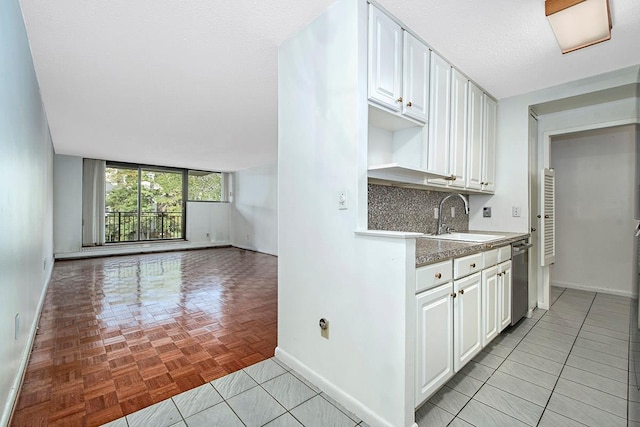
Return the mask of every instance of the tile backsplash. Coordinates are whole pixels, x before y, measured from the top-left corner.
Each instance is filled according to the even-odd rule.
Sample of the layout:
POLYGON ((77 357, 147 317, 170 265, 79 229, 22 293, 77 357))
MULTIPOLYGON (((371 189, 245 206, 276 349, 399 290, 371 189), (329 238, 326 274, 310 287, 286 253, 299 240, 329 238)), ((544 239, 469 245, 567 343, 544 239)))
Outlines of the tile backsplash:
MULTIPOLYGON (((368 184, 368 230, 382 230, 405 231, 427 233, 435 233, 437 225, 437 220, 434 216, 434 209, 438 208, 440 200, 448 195, 449 193, 373 184, 368 184)), ((444 223, 458 231, 468 231, 469 216, 464 212, 464 203, 459 197, 448 199, 443 208, 444 223), (455 206, 455 217, 451 218, 451 206, 455 206)))

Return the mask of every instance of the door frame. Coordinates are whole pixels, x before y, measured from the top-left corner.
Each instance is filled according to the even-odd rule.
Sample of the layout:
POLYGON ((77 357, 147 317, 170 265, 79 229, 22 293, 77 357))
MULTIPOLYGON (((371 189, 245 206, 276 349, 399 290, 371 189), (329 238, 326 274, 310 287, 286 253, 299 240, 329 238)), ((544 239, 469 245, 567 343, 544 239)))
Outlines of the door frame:
MULTIPOLYGON (((592 123, 581 125, 555 129, 545 130, 544 126, 540 126, 542 117, 538 115, 538 136, 537 140, 538 144, 538 162, 536 171, 531 169, 533 161, 530 161, 530 169, 529 174, 531 179, 532 175, 538 176, 541 169, 550 167, 551 138, 556 136, 573 133, 634 124, 640 124, 640 118, 628 118, 597 123, 592 123)), ((538 298, 537 307, 543 309, 549 309, 550 303, 550 266, 540 266, 540 259, 538 258, 535 265, 535 273, 530 274, 530 279, 534 278, 538 291, 538 298)), ((531 222, 530 227, 539 228, 532 224, 537 224, 537 215, 540 214, 540 208, 539 201, 532 198, 532 192, 529 193, 529 204, 532 209, 537 207, 537 212, 531 212, 530 217, 536 219, 535 223, 531 222)), ((538 195, 542 191, 539 182, 536 184, 538 195)))

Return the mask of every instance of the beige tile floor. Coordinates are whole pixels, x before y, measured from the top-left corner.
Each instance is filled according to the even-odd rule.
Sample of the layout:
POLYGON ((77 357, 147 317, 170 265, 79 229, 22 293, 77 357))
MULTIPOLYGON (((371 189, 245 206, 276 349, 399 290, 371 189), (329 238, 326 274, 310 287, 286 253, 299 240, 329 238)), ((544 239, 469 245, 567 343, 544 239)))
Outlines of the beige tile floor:
POLYGON ((145 426, 153 427, 186 426, 194 427, 207 426, 238 427, 247 426, 291 427, 299 426, 316 427, 339 427, 368 426, 354 414, 348 411, 275 357, 243 369, 114 421, 106 425, 110 427, 145 426))
POLYGON ((640 426, 640 400, 633 365, 630 361, 630 343, 637 339, 637 322, 630 328, 632 304, 637 303, 628 298, 552 287, 552 304, 549 311, 536 310, 533 317, 522 321, 505 331, 424 405, 416 412, 416 421, 420 427, 433 426, 582 426, 640 426))
MULTIPOLYGON (((628 298, 552 287, 551 310, 536 310, 533 316, 506 330, 416 412, 416 422, 420 427, 459 426, 640 426, 640 395, 631 356, 636 345, 640 348, 636 317, 631 311, 635 302, 628 298)), ((273 358, 231 374, 110 423, 109 426, 272 426, 367 426, 356 415, 348 411, 277 359, 273 358)))

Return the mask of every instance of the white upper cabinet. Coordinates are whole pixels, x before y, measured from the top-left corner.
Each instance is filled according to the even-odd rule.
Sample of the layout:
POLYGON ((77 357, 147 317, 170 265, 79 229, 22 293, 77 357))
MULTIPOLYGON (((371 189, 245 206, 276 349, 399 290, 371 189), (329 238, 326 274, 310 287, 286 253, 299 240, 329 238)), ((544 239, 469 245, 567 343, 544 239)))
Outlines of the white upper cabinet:
POLYGON ((369 73, 368 77, 369 87, 369 99, 394 111, 402 111, 402 28, 390 18, 372 5, 369 5, 369 73))
POLYGON ((483 136, 483 92, 475 85, 471 82, 468 83, 467 138, 467 168, 466 187, 471 189, 482 190, 482 168, 483 158, 482 154, 483 136))
POLYGON ((483 96, 483 143, 482 182, 482 191, 493 192, 495 188, 495 153, 497 105, 495 101, 485 94, 483 96))
POLYGON ((430 52, 427 46, 422 43, 406 31, 404 31, 404 44, 403 81, 402 112, 406 115, 422 122, 426 122, 428 118, 429 92, 429 68, 430 52))
POLYGON ((369 4, 368 49, 368 177, 372 179, 429 187, 448 187, 465 190, 470 193, 493 193, 495 188, 496 114, 497 106, 495 101, 450 64, 384 12, 369 4))
POLYGON ((452 69, 451 78, 451 89, 450 146, 450 174, 454 178, 449 184, 453 187, 465 187, 466 183, 466 167, 467 155, 466 138, 467 116, 467 92, 469 83, 468 79, 455 69, 452 69))
POLYGON ((428 128, 429 129, 425 169, 435 173, 446 175, 450 175, 450 142, 449 137, 450 133, 451 83, 451 65, 432 51, 431 51, 430 78, 429 87, 430 99, 428 128))
POLYGON ((496 126, 497 106, 496 102, 471 82, 469 82, 468 94, 467 147, 467 171, 466 188, 480 190, 484 192, 493 193, 495 186, 495 160, 496 126))

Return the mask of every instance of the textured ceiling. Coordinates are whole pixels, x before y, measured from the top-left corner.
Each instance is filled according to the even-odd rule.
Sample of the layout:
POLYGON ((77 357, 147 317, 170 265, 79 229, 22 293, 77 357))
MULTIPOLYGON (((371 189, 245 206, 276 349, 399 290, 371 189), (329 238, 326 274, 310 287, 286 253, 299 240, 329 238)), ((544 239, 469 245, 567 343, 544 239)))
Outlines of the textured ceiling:
MULTIPOLYGON (((194 0, 56 0, 21 0, 39 82, 57 153, 115 160, 213 170, 238 170, 275 161, 277 149, 277 45, 326 9, 334 0, 224 1, 194 0)), ((562 56, 544 14, 544 0, 449 0, 382 0, 378 2, 449 60, 498 99, 640 63, 640 8, 637 0, 610 0, 614 27, 611 41, 562 56)))

